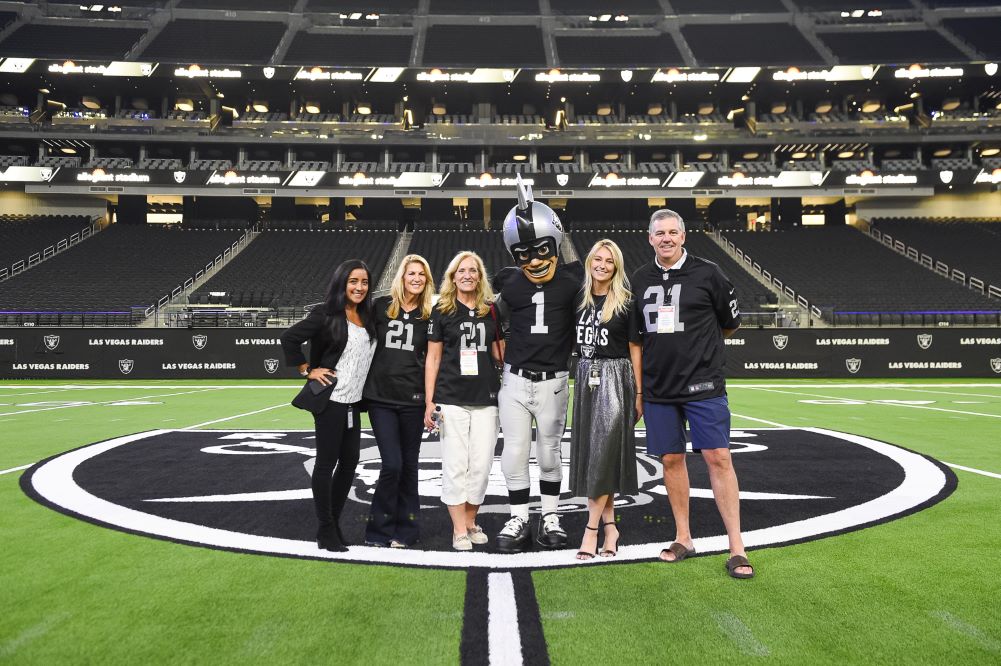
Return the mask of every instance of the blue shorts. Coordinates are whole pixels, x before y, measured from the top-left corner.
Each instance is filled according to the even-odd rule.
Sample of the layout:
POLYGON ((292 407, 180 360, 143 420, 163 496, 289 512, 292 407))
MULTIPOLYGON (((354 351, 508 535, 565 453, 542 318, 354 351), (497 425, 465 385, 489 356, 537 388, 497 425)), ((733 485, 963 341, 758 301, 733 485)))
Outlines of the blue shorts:
POLYGON ((668 454, 686 453, 686 442, 684 428, 686 420, 691 432, 693 450, 728 448, 731 418, 726 396, 678 404, 643 402, 647 453, 658 457, 668 454))

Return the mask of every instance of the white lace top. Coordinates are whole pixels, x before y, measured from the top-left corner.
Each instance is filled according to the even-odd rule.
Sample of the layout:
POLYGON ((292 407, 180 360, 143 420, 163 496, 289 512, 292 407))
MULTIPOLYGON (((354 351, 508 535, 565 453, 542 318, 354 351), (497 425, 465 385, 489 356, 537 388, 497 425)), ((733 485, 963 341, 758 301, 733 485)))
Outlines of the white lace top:
POLYGON ((375 351, 375 341, 370 339, 365 328, 348 321, 348 340, 335 368, 338 379, 337 384, 330 396, 330 400, 344 404, 353 404, 361 400, 367 376, 375 351))

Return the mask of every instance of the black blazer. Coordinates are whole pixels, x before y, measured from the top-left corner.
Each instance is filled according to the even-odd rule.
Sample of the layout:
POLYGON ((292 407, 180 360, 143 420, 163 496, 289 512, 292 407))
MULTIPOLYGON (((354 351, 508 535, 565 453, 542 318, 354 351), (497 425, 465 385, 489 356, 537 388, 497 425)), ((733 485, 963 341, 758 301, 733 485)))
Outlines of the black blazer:
POLYGON ((333 370, 337 363, 346 343, 334 348, 324 305, 318 305, 302 320, 284 331, 280 338, 287 366, 298 366, 308 362, 301 348, 306 341, 310 342, 309 357, 308 364, 310 368, 323 367, 333 370))

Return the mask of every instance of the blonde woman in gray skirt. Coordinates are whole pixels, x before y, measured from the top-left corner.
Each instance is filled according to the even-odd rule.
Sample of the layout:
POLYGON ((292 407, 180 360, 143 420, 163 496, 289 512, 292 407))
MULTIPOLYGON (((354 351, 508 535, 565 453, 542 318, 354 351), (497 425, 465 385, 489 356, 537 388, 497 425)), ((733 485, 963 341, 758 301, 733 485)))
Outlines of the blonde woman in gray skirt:
POLYGON ((599 533, 603 539, 601 557, 616 556, 619 540, 614 511, 614 493, 634 494, 638 492, 634 437, 636 382, 629 356, 628 339, 628 324, 631 296, 621 251, 612 240, 602 239, 593 246, 585 261, 586 277, 578 308, 576 331, 576 347, 579 357, 575 380, 570 459, 570 490, 577 496, 586 496, 588 503, 588 519, 577 560, 590 560, 597 556, 599 533))

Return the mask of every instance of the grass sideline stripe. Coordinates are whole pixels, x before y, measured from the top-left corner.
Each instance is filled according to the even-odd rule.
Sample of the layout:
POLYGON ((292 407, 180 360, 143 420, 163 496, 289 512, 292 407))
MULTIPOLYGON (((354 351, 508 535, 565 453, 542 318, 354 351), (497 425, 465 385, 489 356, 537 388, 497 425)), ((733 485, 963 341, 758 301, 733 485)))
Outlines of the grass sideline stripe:
MULTIPOLYGON (((868 404, 892 406, 909 408, 942 412, 1001 419, 1001 414, 991 414, 958 410, 951 409, 891 402, 882 402, 857 398, 851 398, 849 399, 868 404)), ((839 400, 844 399, 827 395, 823 395, 770 388, 758 388, 754 390, 791 395, 797 395, 815 398, 831 400, 839 400)))
POLYGON ((4 475, 6 474, 15 472, 30 468, 34 463, 30 463, 32 464, 28 464, 8 469, 4 470, 0 470, 0 475, 4 475))
POLYGON ((181 430, 191 430, 214 424, 261 413, 275 409, 288 406, 289 403, 284 402, 280 404, 253 411, 222 418, 209 421, 182 428, 181 430))
MULTIPOLYGON (((201 388, 201 389, 182 392, 142 396, 122 399, 118 398, 111 400, 96 402, 82 402, 70 404, 23 410, 6 413, 0 413, 0 417, 5 416, 16 416, 24 414, 81 407, 89 407, 107 405, 125 400, 141 400, 153 398, 162 398, 218 390, 214 388, 201 388)), ((165 387, 168 388, 179 388, 177 387, 165 387)))
POLYGON ((1001 479, 1001 474, 985 471, 943 461, 942 462, 952 468, 989 477, 994 478, 1001 479))

